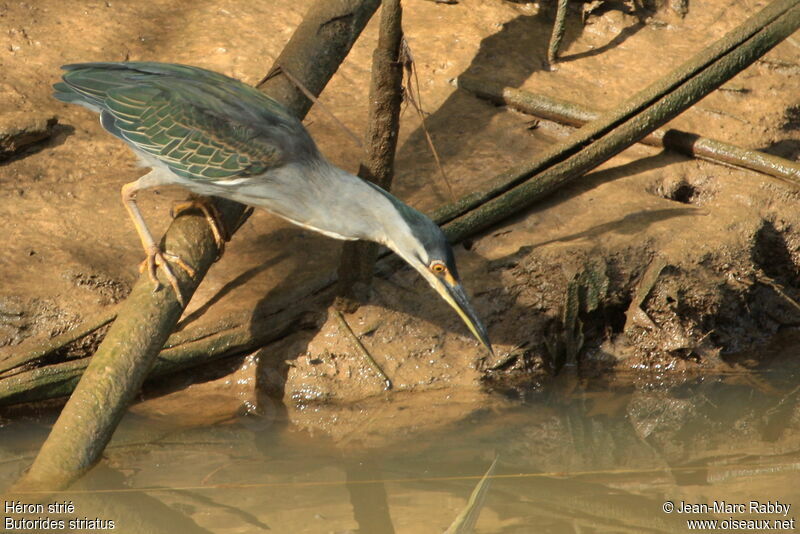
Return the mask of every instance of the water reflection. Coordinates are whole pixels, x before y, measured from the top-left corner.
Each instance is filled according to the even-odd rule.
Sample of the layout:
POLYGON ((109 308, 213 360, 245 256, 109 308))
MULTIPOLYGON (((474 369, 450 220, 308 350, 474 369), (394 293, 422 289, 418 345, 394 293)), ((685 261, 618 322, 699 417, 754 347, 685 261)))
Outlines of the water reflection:
MULTIPOLYGON (((68 493, 44 497, 45 502, 74 500, 77 512, 63 517, 114 520, 116 532, 140 532, 443 533, 464 508, 471 492, 497 454, 500 459, 475 533, 687 532, 686 520, 792 520, 800 503, 797 479, 800 468, 800 375, 783 367, 780 373, 736 373, 712 378, 633 380, 609 384, 568 374, 515 402, 497 394, 479 398, 460 394, 395 395, 345 409, 305 406, 306 426, 250 416, 212 427, 179 429, 176 425, 133 416, 127 418, 101 464, 68 493), (722 502, 748 505, 752 501, 792 504, 786 515, 738 513, 664 513, 665 502, 688 505, 722 502), (461 415, 445 424, 436 414, 445 409, 461 415)), ((28 463, 44 436, 42 425, 18 420, 3 427, 0 473, 4 482, 11 482, 28 463)))

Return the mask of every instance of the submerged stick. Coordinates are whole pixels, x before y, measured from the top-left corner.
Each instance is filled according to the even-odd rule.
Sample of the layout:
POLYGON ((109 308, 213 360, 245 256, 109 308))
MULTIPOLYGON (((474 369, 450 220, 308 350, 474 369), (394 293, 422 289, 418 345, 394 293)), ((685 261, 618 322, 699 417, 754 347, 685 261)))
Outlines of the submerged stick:
MULTIPOLYGON (((369 101, 368 128, 366 138, 366 153, 358 173, 359 177, 374 183, 388 191, 394 175, 394 161, 398 137, 402 94, 403 66, 399 60, 402 37, 402 11, 400 0, 383 0, 378 43, 373 55, 369 101)), ((369 287, 379 249, 376 243, 364 241, 347 241, 343 244, 338 274, 339 297, 336 306, 351 312, 358 307, 358 293, 369 287)))
MULTIPOLYGON (((646 145, 671 149, 686 155, 715 163, 723 163, 751 170, 800 184, 800 163, 756 150, 742 148, 732 144, 676 129, 658 129, 639 141, 646 145)), ((519 111, 544 119, 567 125, 579 127, 599 117, 599 112, 571 102, 510 87, 504 87, 494 82, 467 78, 460 78, 458 87, 497 104, 507 105, 519 111)))
MULTIPOLYGON (((15 490, 42 488, 53 489, 65 488, 96 462, 133 397, 139 389, 157 354, 174 328, 183 310, 173 292, 163 289, 154 293, 148 276, 142 276, 134 287, 129 297, 120 308, 118 316, 98 350, 27 474, 15 486, 15 490)), ((378 5, 378 0, 319 0, 300 25, 275 63, 286 66, 313 94, 319 94, 346 55, 378 5)), ((198 275, 192 280, 178 269, 181 293, 189 298, 215 259, 217 252, 212 234, 203 217, 186 213, 172 222, 163 240, 169 250, 177 254, 196 269, 198 275)), ((310 102, 291 82, 273 69, 260 88, 301 118, 309 110, 310 102)), ((232 228, 243 216, 246 207, 238 203, 218 200, 216 204, 227 227, 232 228)))
POLYGON ((489 490, 499 457, 497 455, 488 469, 474 489, 469 498, 466 506, 450 526, 443 534, 472 534, 486 499, 489 490))

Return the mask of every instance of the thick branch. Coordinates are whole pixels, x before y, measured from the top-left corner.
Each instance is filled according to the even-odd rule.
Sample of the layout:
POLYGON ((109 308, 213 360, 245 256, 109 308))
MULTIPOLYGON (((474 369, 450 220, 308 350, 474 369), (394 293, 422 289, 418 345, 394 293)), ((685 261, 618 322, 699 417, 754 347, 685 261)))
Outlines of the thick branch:
MULTIPOLYGON (((394 160, 398 138, 403 69, 399 59, 402 36, 402 12, 400 0, 383 0, 381 14, 379 41, 373 55, 365 158, 359 170, 359 176, 389 191, 394 172, 394 160)), ((339 269, 339 293, 342 298, 337 306, 348 310, 357 307, 359 290, 365 290, 369 286, 378 252, 376 243, 357 241, 344 243, 339 269)))

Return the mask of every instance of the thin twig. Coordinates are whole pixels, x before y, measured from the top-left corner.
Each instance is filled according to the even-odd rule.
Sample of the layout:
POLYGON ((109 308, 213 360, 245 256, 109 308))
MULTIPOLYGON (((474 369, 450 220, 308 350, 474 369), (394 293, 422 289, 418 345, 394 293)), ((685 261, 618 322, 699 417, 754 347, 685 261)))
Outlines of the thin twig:
POLYGON ((374 359, 355 334, 340 311, 332 307, 332 310, 342 329, 350 338, 357 350, 361 355, 369 364, 377 375, 383 380, 384 384, 385 390, 391 390, 393 386, 391 381, 379 365, 374 359))
POLYGON ((797 310, 800 311, 800 304, 794 299, 784 292, 778 283, 771 278, 764 274, 757 275, 757 280, 762 283, 769 286, 782 298, 789 304, 797 310))
POLYGON ((283 66, 279 66, 281 72, 306 96, 337 124, 356 144, 359 148, 363 148, 363 144, 360 138, 341 121, 337 118, 335 114, 324 105, 321 100, 305 87, 299 79, 292 75, 290 71, 283 66))
POLYGON ((405 94, 407 100, 416 111, 420 118, 422 129, 429 147, 436 162, 437 168, 448 191, 451 202, 456 199, 453 189, 443 167, 438 153, 426 124, 424 110, 422 106, 420 86, 415 63, 407 40, 404 38, 402 42, 400 59, 407 73, 407 82, 405 94), (416 99, 414 96, 414 89, 412 86, 412 78, 416 87, 416 99))

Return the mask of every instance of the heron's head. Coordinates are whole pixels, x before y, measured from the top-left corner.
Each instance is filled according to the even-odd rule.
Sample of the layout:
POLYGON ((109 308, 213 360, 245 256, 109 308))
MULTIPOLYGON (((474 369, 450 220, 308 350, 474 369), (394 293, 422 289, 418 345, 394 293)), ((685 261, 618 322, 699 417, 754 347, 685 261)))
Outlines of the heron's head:
POLYGON ((440 228, 425 215, 392 197, 390 197, 400 219, 387 228, 385 244, 391 248, 422 275, 439 295, 456 311, 473 334, 489 351, 493 353, 487 332, 471 305, 460 281, 452 249, 440 228))

